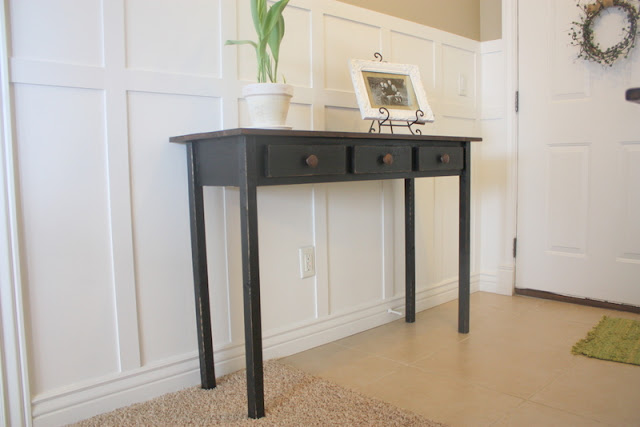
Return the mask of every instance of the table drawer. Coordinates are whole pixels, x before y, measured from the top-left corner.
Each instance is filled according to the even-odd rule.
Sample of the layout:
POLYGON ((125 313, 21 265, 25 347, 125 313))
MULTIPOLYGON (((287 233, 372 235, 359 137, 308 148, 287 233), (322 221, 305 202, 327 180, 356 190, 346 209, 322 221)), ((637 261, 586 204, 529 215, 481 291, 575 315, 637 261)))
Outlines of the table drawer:
POLYGON ((419 171, 448 170, 462 170, 464 167, 464 152, 462 147, 419 147, 418 150, 417 167, 419 171))
POLYGON ((353 173, 357 174, 374 173, 409 172, 412 170, 412 149, 408 146, 357 146, 353 148, 353 173))
POLYGON ((265 175, 268 177, 280 177, 347 174, 347 158, 345 146, 331 145, 268 145, 266 148, 266 156, 265 175))

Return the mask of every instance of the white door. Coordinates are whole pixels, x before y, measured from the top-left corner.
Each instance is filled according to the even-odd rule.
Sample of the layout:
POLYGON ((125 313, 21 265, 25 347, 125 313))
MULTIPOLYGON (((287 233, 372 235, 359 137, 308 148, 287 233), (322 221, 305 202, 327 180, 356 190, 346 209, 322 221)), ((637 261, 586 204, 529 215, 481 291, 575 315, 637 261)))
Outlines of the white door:
MULTIPOLYGON (((518 215, 516 274, 516 288, 546 291, 571 296, 640 306, 640 105, 625 101, 625 89, 640 86, 640 45, 627 60, 622 59, 611 68, 577 59, 577 48, 570 45, 569 30, 573 21, 579 20, 579 11, 574 0, 519 0, 519 86, 518 215)), ((625 16, 610 10, 596 29, 596 36, 609 43, 625 16)))

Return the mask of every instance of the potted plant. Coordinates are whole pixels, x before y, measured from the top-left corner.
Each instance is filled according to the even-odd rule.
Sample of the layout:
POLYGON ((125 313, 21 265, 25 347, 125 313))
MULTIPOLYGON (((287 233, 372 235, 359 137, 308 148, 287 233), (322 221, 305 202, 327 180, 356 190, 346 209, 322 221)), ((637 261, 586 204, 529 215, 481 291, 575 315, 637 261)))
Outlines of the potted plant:
POLYGON ((285 123, 290 101, 293 94, 293 87, 289 84, 277 82, 278 67, 280 55, 280 47, 285 31, 285 25, 282 13, 290 0, 280 0, 267 9, 267 0, 250 0, 252 18, 258 38, 257 42, 249 40, 227 40, 225 45, 234 45, 249 44, 255 48, 257 63, 257 79, 258 83, 246 85, 243 89, 243 96, 247 102, 252 127, 267 128, 286 128, 285 123))

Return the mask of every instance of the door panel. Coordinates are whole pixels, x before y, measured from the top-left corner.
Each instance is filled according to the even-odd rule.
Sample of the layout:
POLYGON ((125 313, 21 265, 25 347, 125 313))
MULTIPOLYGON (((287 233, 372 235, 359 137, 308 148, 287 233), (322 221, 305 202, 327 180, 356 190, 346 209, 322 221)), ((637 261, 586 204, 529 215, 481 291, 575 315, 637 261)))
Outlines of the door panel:
MULTIPOLYGON (((516 262, 516 287, 546 291, 559 294, 640 306, 640 106, 623 100, 626 88, 640 85, 638 48, 628 59, 622 59, 611 68, 577 59, 577 48, 571 46, 568 31, 572 21, 578 20, 580 11, 573 2, 546 0, 519 0, 519 89, 520 93, 518 167, 518 254, 516 262)), ((600 27, 601 32, 612 28, 600 27)))

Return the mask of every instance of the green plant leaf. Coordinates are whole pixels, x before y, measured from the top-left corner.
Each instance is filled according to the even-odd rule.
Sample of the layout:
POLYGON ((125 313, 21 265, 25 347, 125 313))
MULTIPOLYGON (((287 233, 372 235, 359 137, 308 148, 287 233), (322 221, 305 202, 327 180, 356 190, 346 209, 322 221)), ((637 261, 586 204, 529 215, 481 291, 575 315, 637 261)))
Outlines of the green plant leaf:
POLYGON ((249 44, 256 48, 258 47, 256 43, 254 41, 248 40, 227 40, 225 43, 225 45, 238 45, 249 44))
POLYGON ((285 28, 285 24, 284 19, 281 15, 277 23, 270 35, 268 41, 269 46, 274 60, 274 75, 276 79, 277 75, 279 60, 279 54, 281 42, 284 36, 285 28))
POLYGON ((267 12, 266 4, 266 0, 251 0, 251 12, 255 28, 260 40, 261 39, 264 38, 265 34, 264 29, 264 23, 267 12))
POLYGON ((267 56, 265 59, 265 70, 270 82, 275 83, 276 81, 276 76, 274 76, 272 68, 271 58, 267 56))
POLYGON ((268 57, 266 50, 266 43, 262 43, 256 46, 256 53, 258 73, 257 76, 257 80, 260 84, 266 82, 267 76, 267 72, 266 63, 271 60, 268 57))
POLYGON ((277 74, 279 59, 280 44, 284 35, 284 19, 282 15, 284 9, 290 0, 281 0, 272 5, 267 14, 264 25, 265 35, 274 60, 273 68, 269 61, 269 68, 268 72, 270 80, 273 82, 277 82, 277 74))
POLYGON ((284 9, 288 4, 289 0, 280 0, 272 6, 269 10, 265 19, 263 28, 265 37, 268 38, 280 19, 282 18, 282 13, 284 9))

